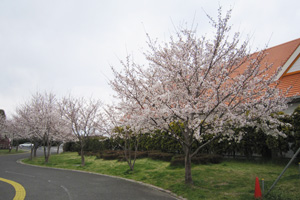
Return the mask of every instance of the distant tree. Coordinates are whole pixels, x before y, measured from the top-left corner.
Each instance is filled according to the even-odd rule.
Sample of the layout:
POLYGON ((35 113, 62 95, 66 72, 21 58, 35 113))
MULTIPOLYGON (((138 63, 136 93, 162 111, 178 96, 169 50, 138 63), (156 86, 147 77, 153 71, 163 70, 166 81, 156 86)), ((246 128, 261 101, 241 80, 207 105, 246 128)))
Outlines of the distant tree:
POLYGON ((1 134, 5 131, 5 129, 6 115, 4 110, 2 109, 0 109, 0 136, 1 138, 1 134))
POLYGON ((34 113, 33 113, 36 118, 36 120, 39 124, 39 136, 42 140, 43 144, 45 163, 48 163, 50 155, 51 147, 53 143, 55 140, 56 133, 55 128, 59 121, 57 109, 56 98, 54 94, 50 93, 49 94, 45 93, 44 95, 38 93, 32 97, 32 106, 34 113))
POLYGON ((5 111, 2 109, 0 109, 0 140, 4 140, 5 141, 4 148, 8 148, 9 150, 10 153, 11 151, 11 145, 10 138, 7 131, 8 131, 7 128, 7 123, 5 111))
POLYGON ((124 156, 126 160, 131 171, 134 171, 134 168, 138 149, 139 145, 140 137, 139 138, 140 128, 139 130, 133 129, 129 126, 126 125, 128 121, 125 119, 129 119, 126 115, 131 115, 128 113, 126 113, 125 117, 122 113, 117 112, 118 110, 113 106, 107 106, 105 109, 105 117, 106 115, 104 122, 106 128, 106 132, 109 136, 109 137, 115 141, 124 152, 124 156))
POLYGON ((49 93, 45 92, 44 94, 38 93, 34 94, 29 102, 22 104, 17 110, 17 117, 24 130, 23 133, 24 134, 23 138, 28 138, 34 145, 31 150, 31 160, 33 155, 36 155, 36 151, 39 146, 42 145, 44 150, 45 163, 48 163, 50 156, 51 147, 54 143, 56 141, 67 136, 70 132, 69 129, 65 123, 63 123, 55 95, 53 93, 49 93))
MULTIPOLYGON (((26 138, 26 139, 30 140, 30 142, 34 144, 38 139, 39 135, 38 123, 36 121, 29 103, 24 103, 24 104, 19 106, 16 110, 17 116, 16 114, 15 120, 17 120, 17 122, 22 128, 23 129, 22 134, 22 138, 26 138)), ((33 146, 31 146, 30 160, 32 160, 34 152, 35 147, 33 146)))
POLYGON ((185 184, 192 184, 191 158, 200 150, 219 137, 225 135, 238 140, 242 139, 244 133, 235 134, 235 129, 247 126, 256 127, 271 135, 285 135, 277 130, 277 126, 283 123, 278 120, 276 115, 270 115, 286 108, 286 100, 276 87, 275 79, 278 72, 269 75, 270 66, 262 62, 265 55, 263 51, 253 55, 249 55, 248 41, 240 42, 239 33, 230 34, 229 22, 231 11, 223 18, 220 8, 217 22, 209 17, 211 23, 215 30, 214 38, 210 40, 205 37, 197 37, 195 30, 187 28, 180 28, 176 31, 176 35, 170 37, 170 42, 161 45, 149 38, 149 51, 144 53, 148 62, 148 66, 136 64, 128 55, 126 60, 120 62, 124 69, 120 72, 113 69, 115 79, 110 82, 119 99, 119 108, 124 114, 129 113, 127 123, 132 128, 139 130, 147 128, 151 130, 161 130, 167 132, 171 136, 179 141, 185 154, 185 184), (198 148, 193 150, 193 144, 198 140, 201 144, 198 148), (211 139, 203 143, 205 135, 213 135, 211 139), (171 126, 173 122, 181 126, 171 126), (181 131, 178 136, 178 127, 181 131))
POLYGON ((83 98, 75 98, 70 96, 62 99, 59 104, 60 110, 63 116, 63 120, 71 127, 71 131, 72 133, 80 143, 81 165, 83 166, 85 165, 84 148, 89 136, 93 136, 101 133, 102 129, 102 118, 101 105, 102 105, 100 101, 87 100, 83 98))
POLYGON ((18 151, 19 144, 18 141, 23 138, 23 133, 22 135, 23 129, 23 128, 19 122, 17 116, 13 116, 13 118, 8 120, 7 121, 7 131, 9 134, 11 139, 11 143, 16 145, 16 151, 18 151))
POLYGON ((56 113, 56 124, 53 128, 54 134, 55 132, 55 137, 54 142, 56 143, 57 147, 57 154, 59 154, 60 145, 66 142, 73 141, 77 140, 76 139, 76 138, 72 132, 72 129, 68 122, 65 120, 64 119, 64 114, 60 108, 58 103, 57 102, 56 113))
POLYGON ((137 137, 137 134, 133 132, 130 128, 131 127, 115 127, 113 131, 112 138, 118 143, 122 150, 123 150, 125 159, 131 171, 134 171, 135 163, 136 160, 139 143, 139 137, 137 137))

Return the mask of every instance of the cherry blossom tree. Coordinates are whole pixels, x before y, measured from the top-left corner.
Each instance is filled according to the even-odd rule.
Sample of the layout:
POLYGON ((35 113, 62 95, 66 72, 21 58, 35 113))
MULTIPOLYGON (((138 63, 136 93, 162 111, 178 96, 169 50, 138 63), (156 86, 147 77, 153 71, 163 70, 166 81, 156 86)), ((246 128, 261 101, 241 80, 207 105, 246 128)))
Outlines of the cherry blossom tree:
POLYGON ((6 115, 4 110, 2 109, 0 109, 0 130, 4 129, 5 119, 6 121, 6 115))
MULTIPOLYGON (((37 141, 41 140, 43 144, 44 155, 45 159, 45 163, 48 163, 51 153, 51 147, 55 142, 63 137, 67 137, 68 133, 64 130, 67 130, 66 124, 62 123, 62 118, 60 114, 59 109, 56 98, 54 94, 45 92, 44 94, 38 93, 33 95, 30 101, 21 106, 17 110, 17 117, 20 123, 24 128, 24 137, 29 138, 34 145, 31 150, 36 156, 36 150, 39 146, 37 141)), ((32 152, 30 157, 32 160, 32 152)))
POLYGON ((0 109, 0 140, 2 140, 2 136, 4 138, 6 145, 5 143, 4 148, 9 148, 9 152, 11 152, 11 143, 10 138, 11 140, 10 136, 7 131, 8 131, 7 128, 8 120, 7 122, 5 111, 2 109, 0 109))
POLYGON ((23 127, 21 125, 20 121, 15 114, 12 119, 8 119, 6 123, 7 123, 7 131, 11 139, 11 144, 16 143, 16 151, 18 151, 18 140, 23 138, 23 127))
POLYGON ((101 102, 99 101, 94 101, 91 99, 87 100, 83 98, 75 98, 70 96, 62 99, 60 103, 60 111, 63 115, 63 119, 69 124, 69 127, 71 127, 72 133, 78 140, 80 144, 81 152, 81 165, 83 166, 85 165, 84 152, 84 147, 89 136, 94 136, 92 135, 100 134, 102 129, 101 126, 102 121, 101 102))
MULTIPOLYGON (((14 116, 14 118, 19 125, 23 128, 22 134, 22 138, 24 138, 29 139, 31 143, 35 144, 39 136, 38 131, 38 125, 35 120, 32 109, 30 105, 30 103, 24 103, 24 104, 19 106, 16 110, 16 116, 14 116)), ((30 160, 32 160, 34 151, 34 146, 31 146, 31 149, 30 160)))
POLYGON ((76 137, 72 134, 72 130, 69 124, 65 119, 64 121, 64 115, 58 107, 57 114, 57 122, 55 127, 54 125, 55 138, 55 142, 57 145, 57 154, 59 154, 60 145, 66 142, 71 141, 77 140, 76 139, 76 137))
POLYGON ((169 41, 161 44, 148 37, 149 51, 144 53, 148 65, 140 65, 128 56, 126 60, 121 62, 123 68, 120 72, 112 68, 115 78, 111 81, 111 85, 120 103, 119 108, 124 114, 130 113, 127 125, 138 130, 147 128, 151 130, 164 130, 181 143, 185 156, 185 183, 192 184, 191 159, 199 150, 221 136, 227 136, 238 140, 242 138, 244 133, 234 134, 237 128, 247 126, 255 126, 272 136, 285 135, 275 128, 281 123, 276 117, 275 112, 286 109, 286 100, 276 87, 275 79, 277 72, 269 72, 271 65, 263 62, 264 51, 250 55, 248 41, 242 41, 239 33, 231 33, 231 28, 228 23, 232 11, 227 12, 225 17, 222 16, 222 9, 220 8, 217 22, 212 17, 208 17, 215 31, 213 39, 208 39, 204 36, 198 37, 196 30, 184 27, 177 30, 175 36, 171 36, 169 41), (192 144, 197 140, 202 143, 196 150, 192 152, 192 144), (210 134, 213 138, 203 144, 203 137, 210 134), (180 128, 180 134, 177 133, 180 128))
POLYGON ((0 109, 0 136, 1 138, 1 134, 5 132, 6 126, 6 118, 5 111, 2 109, 0 109))
POLYGON ((43 142, 44 155, 45 159, 45 163, 48 163, 48 159, 49 161, 51 147, 55 139, 56 134, 55 127, 58 123, 58 116, 56 100, 55 95, 51 93, 47 94, 46 92, 44 95, 37 93, 37 94, 33 96, 32 102, 33 102, 32 106, 34 113, 33 113, 37 123, 38 123, 39 135, 43 142))
POLYGON ((105 131, 109 136, 110 137, 115 139, 119 146, 123 149, 124 153, 125 160, 126 160, 131 171, 134 171, 135 162, 136 160, 139 142, 139 138, 138 136, 141 132, 141 130, 137 130, 133 128, 128 126, 129 122, 127 121, 131 119, 129 112, 124 117, 123 113, 117 112, 121 109, 119 109, 112 105, 109 106, 107 106, 104 110, 105 115, 105 119, 103 123, 105 127, 105 131))
POLYGON ((0 109, 0 131, 4 130, 4 126, 5 122, 4 124, 6 117, 4 110, 0 109))

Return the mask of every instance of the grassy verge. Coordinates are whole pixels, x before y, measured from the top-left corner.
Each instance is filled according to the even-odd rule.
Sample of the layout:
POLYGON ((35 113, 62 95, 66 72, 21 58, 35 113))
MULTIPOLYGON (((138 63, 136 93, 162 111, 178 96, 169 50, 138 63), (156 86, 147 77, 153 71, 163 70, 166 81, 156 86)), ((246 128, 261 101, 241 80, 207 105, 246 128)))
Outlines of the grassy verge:
MULTIPOLYGON (((95 159, 95 157, 86 157, 86 166, 82 167, 80 165, 81 160, 77 153, 65 153, 58 155, 52 155, 49 162, 46 166, 51 167, 89 171, 104 174, 118 176, 151 184, 171 191, 190 200, 195 199, 241 199, 245 200, 250 199, 254 199, 254 193, 255 177, 265 178, 265 191, 269 188, 283 169, 284 165, 268 163, 259 163, 235 161, 225 161, 219 164, 203 165, 194 165, 192 169, 194 184, 193 186, 188 186, 184 184, 184 167, 170 167, 168 162, 152 160, 147 158, 137 160, 134 172, 130 172, 126 162, 110 161, 99 159, 95 159)), ((300 193, 299 186, 300 182, 298 166, 294 165, 289 168, 281 179, 268 199, 283 199, 287 200, 299 199, 300 193)), ((31 161, 27 159, 23 160, 25 163, 45 166, 42 156, 31 161)))
POLYGON ((10 153, 8 149, 0 149, 0 155, 8 155, 22 153, 26 152, 27 151, 20 150, 16 151, 15 149, 12 149, 10 153))

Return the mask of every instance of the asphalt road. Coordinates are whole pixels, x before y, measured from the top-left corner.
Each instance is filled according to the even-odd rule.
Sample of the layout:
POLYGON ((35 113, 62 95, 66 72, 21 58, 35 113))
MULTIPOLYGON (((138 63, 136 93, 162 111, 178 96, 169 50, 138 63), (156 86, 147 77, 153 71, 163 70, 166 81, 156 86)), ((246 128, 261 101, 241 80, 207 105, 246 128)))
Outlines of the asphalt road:
MULTIPOLYGON (((25 200, 97 200, 115 200, 113 199, 132 200, 136 199, 139 200, 174 200, 176 198, 165 192, 137 183, 116 178, 86 173, 37 167, 30 166, 17 163, 17 160, 28 157, 30 154, 17 154, 19 155, 0 156, 0 178, 10 180, 18 183, 22 185, 26 192, 25 200)), ((8 200, 13 199, 16 193, 14 187, 6 182, 0 181, 0 200, 8 200)))

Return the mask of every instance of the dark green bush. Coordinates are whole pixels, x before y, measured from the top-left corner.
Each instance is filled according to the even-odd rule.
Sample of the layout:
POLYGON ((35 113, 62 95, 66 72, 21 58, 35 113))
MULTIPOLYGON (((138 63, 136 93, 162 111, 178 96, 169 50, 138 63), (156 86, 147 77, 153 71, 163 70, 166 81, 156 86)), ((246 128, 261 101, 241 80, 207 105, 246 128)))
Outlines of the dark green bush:
POLYGON ((115 160, 119 159, 119 157, 120 155, 116 153, 117 154, 102 154, 101 158, 105 160, 115 160))
POLYGON ((217 164, 221 162, 222 160, 222 156, 214 154, 199 154, 201 155, 196 155, 196 156, 192 158, 192 163, 197 164, 209 164, 207 163, 217 164))
POLYGON ((149 152, 148 155, 149 158, 156 160, 171 161, 171 160, 174 155, 174 154, 169 153, 157 152, 149 152))
POLYGON ((136 157, 139 158, 147 158, 148 156, 148 152, 144 151, 137 151, 136 157))
POLYGON ((99 153, 98 153, 96 157, 99 159, 110 160, 115 160, 119 159, 119 157, 123 155, 123 152, 121 151, 105 150, 107 151, 103 151, 99 153))
MULTIPOLYGON (((83 153, 85 154, 83 155, 88 156, 96 156, 100 153, 98 152, 94 152, 88 151, 83 153)), ((79 152, 78 152, 79 154, 81 153, 79 152)))
MULTIPOLYGON (((221 155, 211 154, 199 154, 195 156, 191 160, 193 164, 207 164, 211 163, 214 164, 221 163, 223 158, 221 155)), ((170 164, 171 166, 184 165, 185 161, 185 156, 183 155, 175 155, 171 160, 170 164)))
POLYGON ((84 147, 84 151, 87 152, 98 152, 102 150, 104 150, 104 146, 102 142, 98 140, 100 139, 98 138, 90 138, 88 139, 87 139, 84 147))
MULTIPOLYGON (((115 159, 121 161, 125 161, 125 155, 124 151, 118 150, 105 150, 107 151, 98 152, 95 156, 98 158, 96 159, 113 160, 115 159)), ((137 151, 136 154, 136 158, 143 158, 148 157, 148 153, 146 152, 137 151)), ((134 151, 132 151, 131 154, 132 158, 134 158, 134 151)))
POLYGON ((76 152, 80 151, 80 146, 78 142, 66 142, 63 146, 64 153, 65 152, 76 152))
POLYGON ((170 166, 179 166, 184 165, 185 161, 185 159, 184 155, 175 155, 177 156, 173 156, 170 162, 170 166))

